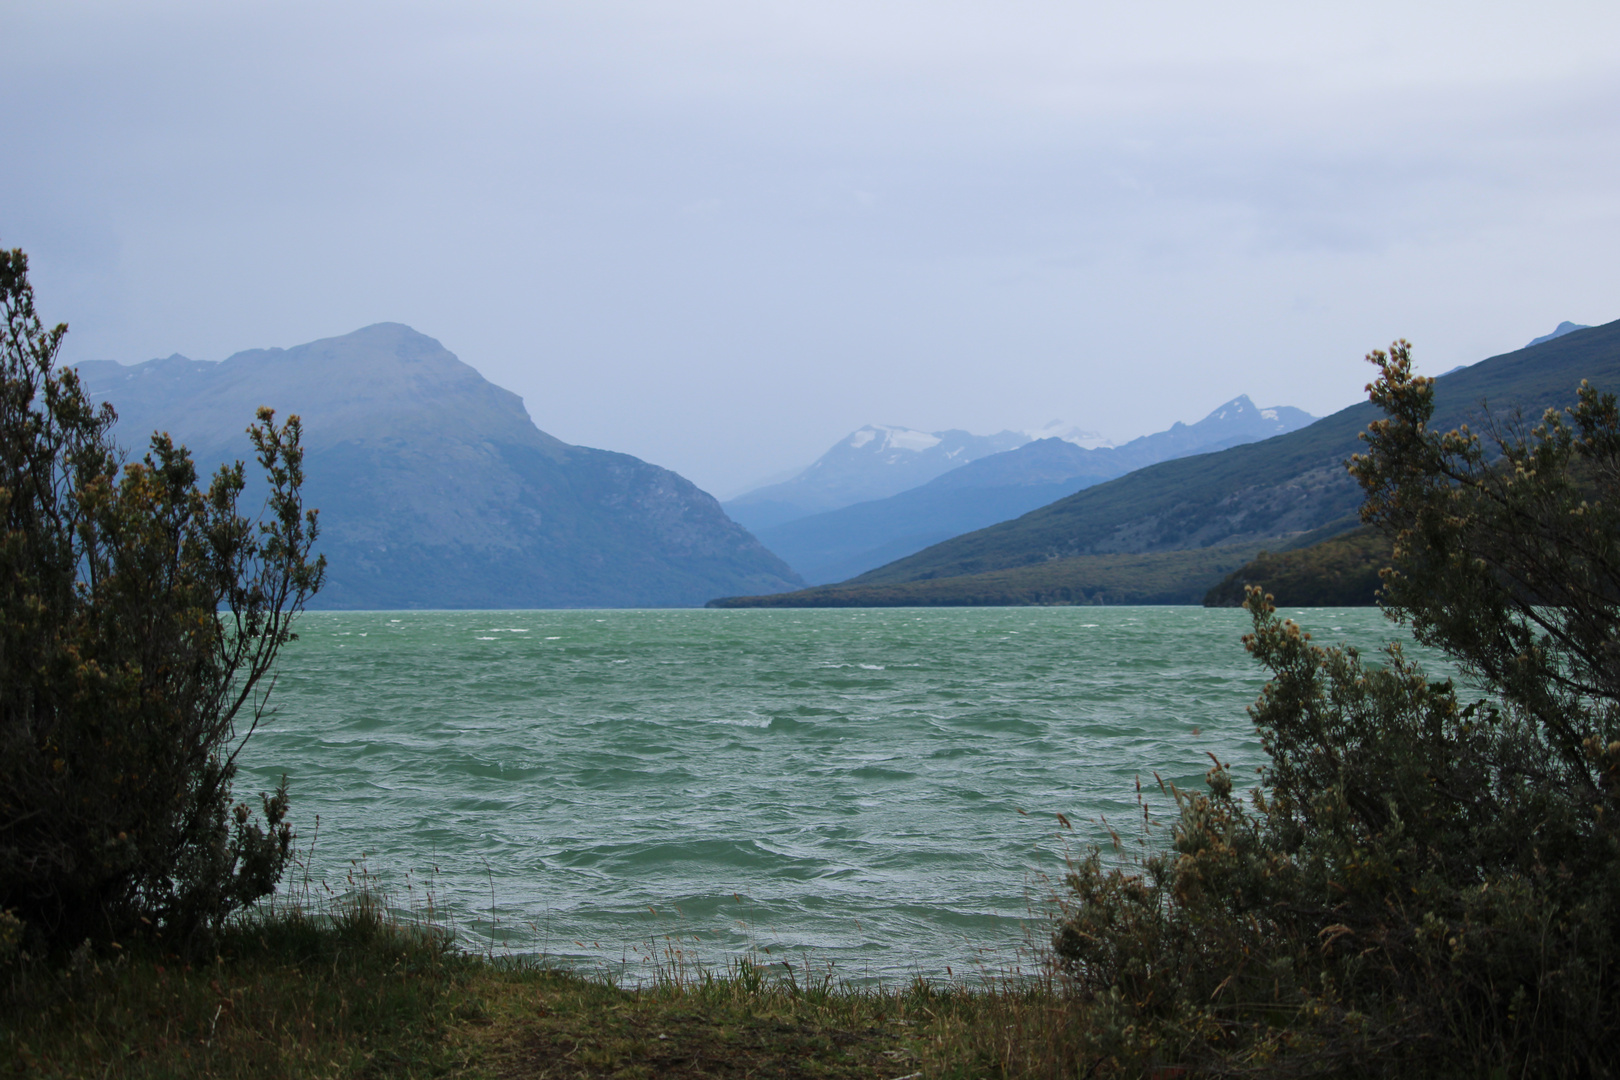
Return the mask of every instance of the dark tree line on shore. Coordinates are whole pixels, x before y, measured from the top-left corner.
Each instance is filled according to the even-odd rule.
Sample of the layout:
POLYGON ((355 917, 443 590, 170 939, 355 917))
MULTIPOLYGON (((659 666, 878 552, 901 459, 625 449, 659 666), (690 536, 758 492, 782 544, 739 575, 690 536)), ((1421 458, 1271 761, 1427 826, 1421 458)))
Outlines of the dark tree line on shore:
POLYGON ((1381 570, 1391 564, 1392 546, 1389 537, 1375 528, 1364 526, 1308 546, 1277 552, 1264 551, 1209 591, 1203 601, 1206 607, 1239 607, 1245 602, 1247 587, 1258 586, 1279 605, 1291 607, 1332 607, 1371 606, 1377 602, 1381 570))

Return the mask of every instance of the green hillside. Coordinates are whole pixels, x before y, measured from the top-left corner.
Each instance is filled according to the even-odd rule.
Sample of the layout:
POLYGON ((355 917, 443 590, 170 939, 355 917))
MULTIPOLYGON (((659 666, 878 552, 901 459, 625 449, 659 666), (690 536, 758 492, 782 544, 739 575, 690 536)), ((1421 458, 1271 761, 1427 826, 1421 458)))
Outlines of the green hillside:
POLYGON ((733 597, 710 601, 709 608, 780 607, 1023 606, 1027 605, 1126 604, 1197 604, 1211 585, 1246 563, 1257 551, 1256 545, 1237 545, 1181 551, 1080 556, 1052 560, 1038 564, 957 577, 878 585, 832 585, 773 595, 733 597))
MULTIPOLYGON (((876 586, 978 575, 1076 556, 1158 552, 1247 544, 1257 549, 1350 517, 1359 505, 1360 492, 1345 472, 1344 461, 1359 448, 1358 434, 1380 414, 1370 403, 1359 403, 1292 433, 1214 453, 1162 463, 1083 491, 1010 521, 957 537, 854 578, 844 585, 876 586)), ((1549 406, 1570 404, 1583 377, 1601 388, 1620 388, 1620 324, 1619 320, 1485 360, 1439 379, 1435 422, 1450 427, 1475 419, 1482 401, 1499 414, 1516 405, 1533 417, 1549 406)))
POLYGON ((1274 596, 1277 605, 1315 607, 1370 606, 1376 602, 1376 592, 1380 584, 1379 571, 1390 564, 1392 554, 1390 541, 1371 527, 1361 527, 1313 544, 1279 552, 1261 552, 1256 558, 1228 576, 1203 598, 1205 607, 1238 607, 1244 602, 1246 586, 1258 585, 1274 596))

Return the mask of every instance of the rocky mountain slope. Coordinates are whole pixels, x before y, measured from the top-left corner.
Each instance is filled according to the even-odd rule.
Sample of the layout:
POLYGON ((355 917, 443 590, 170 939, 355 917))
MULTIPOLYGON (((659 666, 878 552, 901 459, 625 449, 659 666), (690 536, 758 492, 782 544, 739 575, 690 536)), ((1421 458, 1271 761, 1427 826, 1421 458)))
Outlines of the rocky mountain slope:
POLYGON ((93 398, 111 401, 121 417, 114 433, 121 445, 138 454, 153 430, 167 430, 205 465, 251 456, 244 430, 261 403, 303 417, 306 449, 306 503, 321 510, 321 550, 329 560, 329 582, 314 606, 341 608, 487 608, 696 605, 726 592, 775 592, 802 584, 789 568, 725 515, 716 501, 679 475, 627 455, 566 444, 535 428, 518 396, 490 383, 434 340, 400 324, 377 324, 349 334, 288 349, 252 350, 215 364, 176 357, 129 366, 104 361, 80 364, 78 368, 93 398))

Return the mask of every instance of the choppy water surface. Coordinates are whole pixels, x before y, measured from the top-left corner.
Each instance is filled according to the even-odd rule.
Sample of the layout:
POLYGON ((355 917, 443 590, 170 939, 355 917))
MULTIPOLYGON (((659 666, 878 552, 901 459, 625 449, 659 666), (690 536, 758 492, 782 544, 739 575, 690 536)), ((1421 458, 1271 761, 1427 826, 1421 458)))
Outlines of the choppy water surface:
MULTIPOLYGON (((1242 611, 1159 607, 916 610, 411 612, 306 614, 285 656, 273 715, 249 744, 239 792, 289 774, 301 846, 321 822, 311 872, 337 885, 359 859, 396 888, 430 889, 468 937, 562 958, 636 960, 653 940, 717 965, 747 949, 833 962, 849 977, 930 975, 1007 962, 1061 865, 1062 844, 1099 837, 1101 816, 1128 828, 1137 819, 1136 778, 1200 785, 1212 752, 1250 776, 1261 755, 1246 713, 1264 679, 1238 642, 1248 620, 1242 611)), ((1392 633, 1377 611, 1320 609, 1291 613, 1322 639, 1374 646, 1392 633)))

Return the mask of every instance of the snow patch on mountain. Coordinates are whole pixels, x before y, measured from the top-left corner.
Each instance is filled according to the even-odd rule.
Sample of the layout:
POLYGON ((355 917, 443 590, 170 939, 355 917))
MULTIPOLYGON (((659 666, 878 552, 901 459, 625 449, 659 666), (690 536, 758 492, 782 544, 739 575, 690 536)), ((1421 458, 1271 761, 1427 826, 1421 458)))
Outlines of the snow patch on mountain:
POLYGON ((939 445, 943 441, 940 435, 903 428, 888 427, 884 429, 888 437, 887 448, 919 453, 939 445))
POLYGON ((1031 441, 1049 438, 1056 438, 1084 449, 1096 449, 1114 446, 1115 442, 1094 431, 1070 425, 1061 419, 1053 419, 1043 426, 1024 429, 1023 434, 1028 435, 1031 441))

